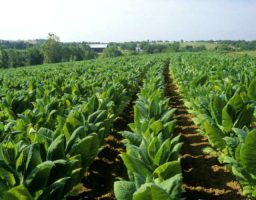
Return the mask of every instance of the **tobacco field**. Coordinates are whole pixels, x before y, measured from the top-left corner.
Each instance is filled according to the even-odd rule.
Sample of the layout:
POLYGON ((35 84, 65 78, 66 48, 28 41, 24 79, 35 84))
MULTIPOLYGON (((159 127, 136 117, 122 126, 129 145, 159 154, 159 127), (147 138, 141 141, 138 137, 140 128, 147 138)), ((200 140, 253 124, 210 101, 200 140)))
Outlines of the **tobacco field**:
POLYGON ((0 200, 50 200, 67 199, 71 200, 86 199, 149 200, 208 199, 256 199, 256 58, 246 55, 231 55, 212 53, 171 53, 165 54, 130 56, 46 65, 0 70, 0 200))

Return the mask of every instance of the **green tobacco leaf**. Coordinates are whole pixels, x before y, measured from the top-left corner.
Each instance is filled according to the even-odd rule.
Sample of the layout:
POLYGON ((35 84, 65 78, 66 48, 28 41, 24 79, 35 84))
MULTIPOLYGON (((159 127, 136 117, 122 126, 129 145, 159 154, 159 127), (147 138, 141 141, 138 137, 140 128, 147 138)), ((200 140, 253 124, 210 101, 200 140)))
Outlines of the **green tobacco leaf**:
POLYGON ((121 156, 124 163, 127 169, 131 172, 135 172, 142 175, 142 176, 146 177, 151 174, 151 172, 148 168, 148 166, 147 166, 139 159, 135 157, 125 153, 122 153, 121 156))
POLYGON ((150 128, 154 134, 155 135, 157 135, 163 128, 163 123, 159 120, 154 122, 150 125, 149 129, 150 128))
POLYGON ((64 178, 62 177, 67 177, 71 174, 72 168, 72 167, 71 163, 66 160, 62 159, 58 159, 60 160, 54 160, 53 163, 54 166, 53 166, 49 177, 48 184, 51 184, 59 179, 64 178))
POLYGON ((181 173, 181 169, 180 162, 178 161, 171 161, 173 162, 168 162, 162 165, 155 169, 154 173, 153 174, 155 178, 159 178, 160 180, 164 180, 169 179, 169 178, 181 173))
POLYGON ((192 82, 192 85, 197 86, 205 84, 208 78, 208 75, 204 74, 200 76, 195 78, 192 82))
POLYGON ((36 134, 35 135, 34 141, 40 143, 46 143, 46 147, 48 148, 48 147, 51 143, 53 139, 53 131, 49 129, 45 128, 40 128, 36 134))
POLYGON ((7 191, 4 195, 3 200, 34 200, 34 199, 25 186, 21 185, 19 186, 13 187, 13 188, 7 191))
POLYGON ((245 130, 237 128, 234 128, 232 129, 236 135, 239 139, 241 143, 243 143, 247 135, 247 132, 245 130))
POLYGON ((102 122, 107 119, 108 115, 107 110, 101 110, 101 111, 97 116, 93 123, 102 122))
POLYGON ((47 160, 53 160, 64 159, 65 157, 65 151, 66 141, 65 136, 66 135, 62 134, 56 138, 51 144, 48 149, 47 156, 47 160))
POLYGON ((177 120, 173 120, 164 124, 164 131, 165 129, 164 134, 164 139, 171 138, 175 129, 176 124, 177 120))
POLYGON ((32 144, 28 146, 24 149, 24 158, 26 162, 25 165, 26 174, 29 174, 35 167, 41 163, 42 163, 42 159, 40 153, 40 146, 37 142, 36 144, 32 144))
POLYGON ((220 129, 214 125, 212 124, 210 124, 207 122, 204 123, 204 128, 209 140, 210 144, 214 147, 220 150, 223 150, 226 146, 226 144, 222 137, 223 137, 223 135, 220 129))
POLYGON ((71 157, 68 158, 68 159, 70 162, 72 166, 72 170, 74 170, 80 168, 81 166, 82 161, 81 160, 81 156, 79 153, 78 155, 71 157))
POLYGON ((175 145, 178 144, 180 139, 181 135, 177 135, 177 136, 172 138, 171 141, 171 149, 174 148, 175 145))
POLYGON ((68 180, 66 185, 65 186, 65 191, 70 191, 76 186, 80 183, 81 177, 81 171, 82 169, 81 168, 73 170, 70 176, 70 179, 68 180))
POLYGON ((157 148, 155 152, 155 156, 153 160, 155 165, 158 166, 168 161, 170 154, 171 143, 170 139, 166 139, 168 140, 165 140, 163 144, 159 147, 157 148))
POLYGON ((128 123, 128 126, 132 132, 135 132, 136 131, 135 127, 136 128, 134 123, 130 123, 129 125, 128 123))
POLYGON ((16 146, 13 140, 9 139, 6 142, 1 144, 3 146, 1 147, 2 149, 1 151, 5 154, 4 158, 5 157, 7 162, 9 163, 13 163, 15 161, 18 151, 16 146))
POLYGON ((102 112, 106 112, 107 111, 98 110, 96 111, 90 115, 89 114, 88 121, 90 123, 96 123, 97 119, 97 118, 102 112))
POLYGON ((147 181, 147 177, 143 177, 143 176, 137 173, 133 173, 133 179, 132 179, 134 182, 136 186, 136 188, 138 188, 147 181))
POLYGON ((153 159, 154 161, 155 155, 156 155, 159 148, 160 148, 160 144, 158 138, 156 137, 154 137, 153 141, 152 139, 148 146, 147 151, 148 154, 152 161, 153 159))
POLYGON ((210 107, 211 113, 215 120, 218 124, 219 125, 223 124, 222 123, 222 111, 225 105, 225 101, 219 96, 213 96, 211 99, 210 107))
POLYGON ((228 104, 223 108, 222 113, 222 125, 225 131, 227 132, 231 131, 232 128, 234 123, 235 113, 235 112, 232 106, 228 104))
POLYGON ((96 95, 94 95, 89 99, 88 104, 89 108, 90 106, 90 111, 94 111, 98 109, 99 105, 99 101, 96 95))
POLYGON ((2 162, 10 164, 9 163, 8 157, 7 157, 5 152, 4 149, 3 145, 4 144, 0 143, 0 161, 4 161, 2 162))
POLYGON ((159 108, 158 102, 157 102, 153 99, 154 100, 150 101, 149 106, 148 110, 149 108, 149 116, 147 117, 152 118, 153 118, 157 116, 158 116, 159 108))
POLYGON ((155 184, 151 183, 147 183, 143 185, 134 193, 133 198, 133 200, 172 200, 168 193, 166 191, 155 184))
POLYGON ((86 137, 86 131, 87 131, 85 127, 83 126, 78 127, 77 129, 75 129, 70 138, 67 145, 66 149, 66 153, 70 152, 70 151, 75 143, 77 142, 75 141, 79 141, 78 140, 83 138, 86 137))
POLYGON ((121 135, 129 141, 129 144, 133 144, 134 145, 139 146, 141 142, 141 137, 138 137, 140 136, 136 134, 129 131, 123 131, 118 133, 122 134, 121 135))
POLYGON ((245 140, 244 144, 242 144, 240 151, 240 159, 242 164, 248 169, 256 175, 256 167, 255 169, 256 163, 256 151, 255 147, 256 141, 256 129, 255 129, 248 133, 248 134, 245 140))
POLYGON ((256 78, 254 78, 252 82, 250 84, 248 88, 248 96, 251 100, 256 101, 256 78))
POLYGON ((136 106, 134 106, 134 130, 133 131, 138 133, 138 135, 141 131, 140 125, 141 127, 140 122, 140 112, 138 107, 136 106))
POLYGON ((49 176, 52 168, 54 165, 54 163, 50 161, 47 161, 40 164, 29 174, 25 180, 25 183, 29 190, 30 191, 33 193, 39 190, 44 188, 46 185, 48 181, 49 176))
POLYGON ((180 153, 181 148, 183 144, 184 143, 178 143, 174 145, 171 149, 170 157, 169 160, 171 161, 178 160, 180 153))
POLYGON ((63 198, 68 191, 65 191, 65 186, 67 182, 70 178, 69 177, 65 177, 65 178, 60 179, 55 182, 49 186, 45 188, 44 189, 42 195, 41 194, 37 200, 52 200, 63 199, 63 198))
POLYGON ((241 110, 244 105, 243 99, 242 98, 240 94, 241 90, 241 88, 239 88, 233 96, 228 102, 228 104, 232 107, 235 112, 239 111, 240 110, 241 110))
MULTIPOLYGON (((7 164, 7 167, 6 164, 2 161, 0 161, 0 180, 3 179, 6 183, 7 185, 12 186, 17 185, 14 174, 12 173, 11 169, 7 169, 10 168, 7 164)), ((1 184, 0 186, 1 187, 1 184)), ((1 189, 0 190, 1 192, 1 189)))
POLYGON ((132 200, 133 194, 136 190, 136 187, 134 182, 126 181, 118 181, 114 183, 114 193, 117 200, 132 200))
POLYGON ((100 143, 99 142, 98 137, 96 133, 94 133, 90 135, 75 143, 70 151, 69 155, 74 156, 80 154, 81 154, 82 162, 82 168, 84 169, 90 165, 93 161, 97 155, 99 150, 100 143))
POLYGON ((22 170, 22 168, 24 164, 24 152, 23 149, 16 160, 15 167, 16 165, 16 170, 18 171, 22 170))
POLYGON ((234 127, 241 128, 243 128, 245 126, 249 127, 252 121, 254 112, 254 108, 253 106, 250 106, 246 107, 241 111, 236 120, 234 124, 234 127))
POLYGON ((241 142, 236 148, 235 153, 235 158, 239 163, 240 161, 240 151, 242 146, 241 142))
POLYGON ((165 123, 169 121, 171 121, 171 118, 172 120, 177 109, 176 108, 172 108, 174 109, 169 110, 165 113, 161 119, 161 121, 165 123))
POLYGON ((182 175, 180 174, 178 174, 160 183, 159 185, 170 195, 171 199, 180 199, 182 192, 181 186, 182 184, 182 175))
POLYGON ((73 110, 72 113, 71 111, 67 118, 64 126, 63 129, 66 136, 66 138, 68 141, 70 137, 74 130, 78 127, 82 125, 82 122, 77 118, 79 118, 79 114, 78 111, 73 110))

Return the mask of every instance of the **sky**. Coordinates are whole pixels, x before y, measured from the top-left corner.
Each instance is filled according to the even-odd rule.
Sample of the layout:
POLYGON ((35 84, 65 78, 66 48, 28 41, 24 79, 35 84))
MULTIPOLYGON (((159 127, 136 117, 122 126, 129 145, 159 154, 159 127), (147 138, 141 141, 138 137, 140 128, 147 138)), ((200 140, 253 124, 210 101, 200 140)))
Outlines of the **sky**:
POLYGON ((183 41, 200 40, 223 40, 227 39, 234 40, 256 40, 256 0, 0 0, 0 39, 4 39, 9 40, 46 38, 49 33, 53 33, 60 37, 60 40, 64 42, 81 41, 120 42, 127 41, 155 40, 183 41))

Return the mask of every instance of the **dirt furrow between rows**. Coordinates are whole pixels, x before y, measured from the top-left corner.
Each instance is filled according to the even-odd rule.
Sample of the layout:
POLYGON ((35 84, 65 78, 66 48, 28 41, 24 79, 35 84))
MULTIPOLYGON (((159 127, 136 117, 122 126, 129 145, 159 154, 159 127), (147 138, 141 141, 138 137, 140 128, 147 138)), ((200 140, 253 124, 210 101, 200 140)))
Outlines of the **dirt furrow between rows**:
POLYGON ((132 122, 133 118, 133 101, 130 102, 122 114, 118 118, 115 122, 113 128, 113 132, 108 135, 105 139, 102 149, 95 160, 89 168, 85 176, 82 180, 83 185, 80 191, 78 196, 67 199, 70 200, 80 200, 84 199, 93 200, 111 200, 115 199, 114 195, 113 186, 115 181, 119 179, 127 179, 127 172, 122 160, 119 154, 125 151, 125 147, 121 140, 123 139, 119 133, 117 132, 129 129, 128 128, 128 124, 132 122))
POLYGON ((176 114, 177 123, 176 130, 176 134, 180 134, 183 145, 181 152, 181 161, 183 177, 183 181, 184 197, 189 200, 196 200, 200 199, 209 200, 243 200, 247 199, 241 195, 241 189, 239 185, 235 180, 235 177, 226 168, 218 162, 217 157, 208 154, 204 154, 202 150, 209 145, 207 138, 197 133, 197 128, 192 120, 192 115, 188 113, 186 106, 185 106, 174 82, 170 77, 169 68, 167 67, 164 73, 166 86, 165 93, 170 99, 170 106, 177 109, 176 114))

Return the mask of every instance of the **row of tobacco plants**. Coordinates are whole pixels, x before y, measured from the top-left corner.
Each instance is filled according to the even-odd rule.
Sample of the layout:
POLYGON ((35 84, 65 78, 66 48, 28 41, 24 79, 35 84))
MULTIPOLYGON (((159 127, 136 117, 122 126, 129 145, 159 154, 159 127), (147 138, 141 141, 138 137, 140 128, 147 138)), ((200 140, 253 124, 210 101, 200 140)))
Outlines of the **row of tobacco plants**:
POLYGON ((122 180, 114 182, 114 192, 117 200, 156 200, 163 199, 165 200, 180 199, 182 190, 181 191, 182 177, 179 156, 181 145, 179 141, 179 136, 174 136, 174 132, 176 121, 174 118, 175 109, 171 109, 168 104, 169 100, 164 95, 163 70, 169 63, 165 61, 163 61, 158 64, 150 68, 147 74, 137 100, 134 107, 134 123, 129 124, 131 131, 124 131, 120 133, 125 139, 126 152, 121 154, 121 157, 127 169, 129 180, 122 180))
MULTIPOLYGON (((62 199, 67 196, 76 194, 81 179, 99 152, 104 138, 111 130, 114 121, 123 110, 133 94, 146 71, 157 64, 157 60, 153 57, 123 57, 125 58, 108 59, 44 66, 16 69, 0 70, 0 199, 21 200, 34 200, 62 199)), ((163 117, 154 123, 150 122, 150 134, 154 130, 158 137, 154 140, 156 145, 164 144, 167 148, 174 143, 165 139, 169 136, 163 132, 171 128, 167 123, 170 114, 164 115, 167 110, 167 100, 160 100, 162 95, 160 90, 158 94, 150 104, 158 104, 151 109, 162 109, 156 112, 163 117)), ((154 177, 145 175, 152 168, 162 164, 166 156, 156 158, 153 165, 144 169, 142 174, 136 180, 137 184, 154 177)), ((156 170, 154 176, 157 184, 161 184, 163 178, 170 174, 163 174, 163 169, 172 166, 167 164, 156 170)), ((138 100, 136 115, 142 120, 138 111, 144 109, 148 112, 146 107, 140 108, 138 100)), ((128 151, 123 157, 126 164, 131 155, 128 151)), ((155 152, 151 146, 150 156, 154 156, 155 152)), ((147 93, 142 94, 146 98, 150 98, 147 93)), ((139 137, 134 136, 138 145, 139 137)), ((138 121, 134 127, 138 129, 138 121)), ((178 166, 175 161, 171 165, 178 166)), ((137 136, 143 132, 136 132, 137 136)))
POLYGON ((244 194, 254 199, 256 198, 256 130, 255 126, 256 118, 256 64, 256 58, 247 56, 243 57, 233 57, 224 55, 200 54, 175 55, 171 64, 171 70, 175 79, 184 98, 185 104, 190 110, 194 117, 194 122, 199 125, 202 134, 208 137, 211 147, 204 150, 208 153, 214 153, 218 155, 219 161, 227 165, 236 177, 242 187, 244 194))

